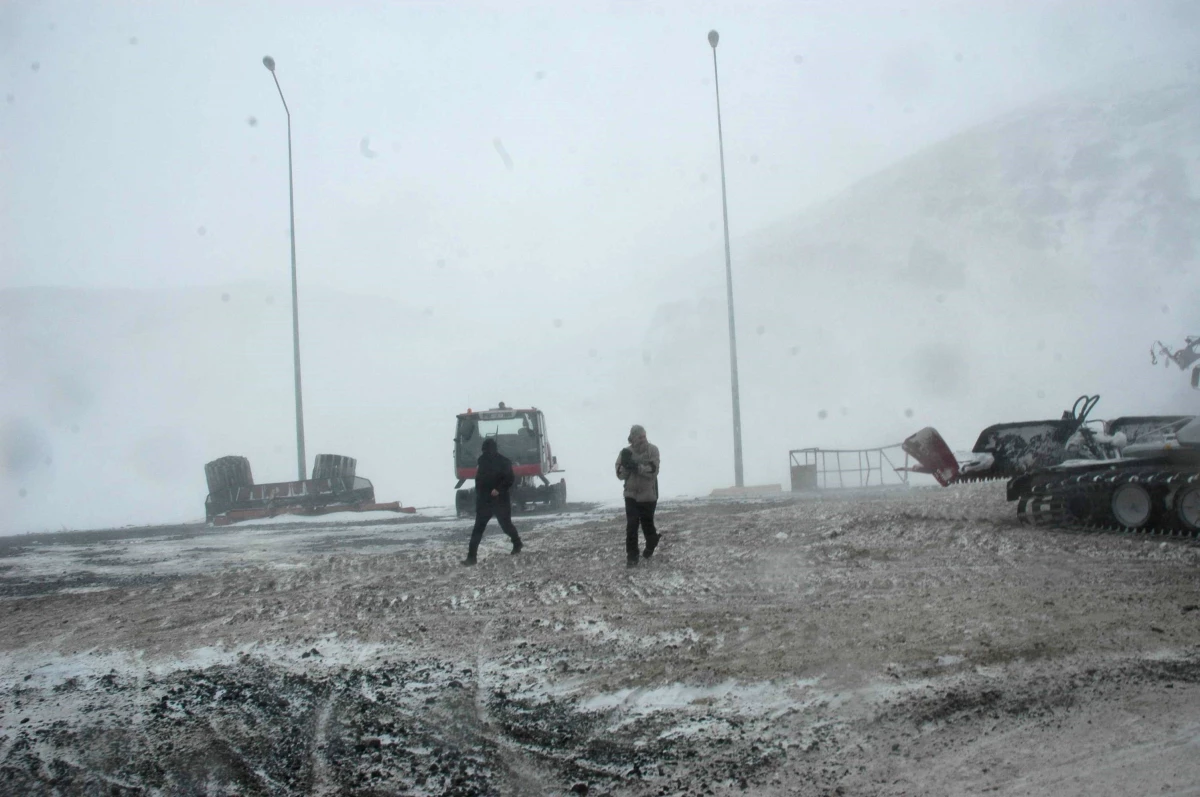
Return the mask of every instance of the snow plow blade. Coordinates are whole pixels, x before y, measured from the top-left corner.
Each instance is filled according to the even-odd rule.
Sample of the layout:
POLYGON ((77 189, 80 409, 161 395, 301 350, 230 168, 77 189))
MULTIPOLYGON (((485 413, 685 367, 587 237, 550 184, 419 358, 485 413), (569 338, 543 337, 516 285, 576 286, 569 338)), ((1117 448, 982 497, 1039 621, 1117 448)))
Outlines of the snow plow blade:
POLYGON ((926 427, 906 439, 901 446, 906 453, 917 461, 919 465, 907 469, 912 472, 930 474, 943 486, 947 486, 959 478, 959 466, 956 458, 940 434, 932 427, 926 427))

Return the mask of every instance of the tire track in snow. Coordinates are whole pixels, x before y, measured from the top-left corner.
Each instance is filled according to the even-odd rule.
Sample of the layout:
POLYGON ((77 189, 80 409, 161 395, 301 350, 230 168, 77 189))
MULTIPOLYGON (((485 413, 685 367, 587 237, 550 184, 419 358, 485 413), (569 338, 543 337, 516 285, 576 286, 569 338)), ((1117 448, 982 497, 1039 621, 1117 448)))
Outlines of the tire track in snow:
POLYGON ((491 641, 491 630, 497 618, 492 617, 478 634, 475 652, 475 673, 474 718, 478 734, 493 745, 504 763, 509 779, 516 781, 513 795, 538 794, 549 793, 551 787, 529 762, 522 747, 498 729, 490 716, 488 701, 491 691, 486 683, 486 652, 493 647, 491 641))
POLYGON ((337 697, 336 687, 331 686, 317 713, 315 719, 310 759, 313 776, 313 795, 337 794, 338 787, 330 782, 331 778, 327 758, 325 752, 328 746, 327 731, 337 697))

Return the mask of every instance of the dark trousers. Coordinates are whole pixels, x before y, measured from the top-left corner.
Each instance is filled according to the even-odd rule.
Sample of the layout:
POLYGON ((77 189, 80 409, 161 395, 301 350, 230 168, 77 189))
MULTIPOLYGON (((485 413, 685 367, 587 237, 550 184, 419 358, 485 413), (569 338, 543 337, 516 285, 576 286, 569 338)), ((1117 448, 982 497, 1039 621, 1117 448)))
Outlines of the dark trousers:
POLYGON ((475 557, 486 526, 494 514, 497 519, 501 528, 510 538, 515 543, 519 541, 518 533, 511 519, 511 503, 507 495, 477 503, 476 510, 476 518, 469 545, 469 557, 475 557))
POLYGON ((639 556, 639 545, 638 530, 640 525, 645 536, 648 547, 652 549, 656 546, 659 538, 654 521, 654 514, 657 501, 638 502, 631 498, 625 497, 625 505, 627 521, 626 538, 626 549, 628 558, 635 559, 639 556))

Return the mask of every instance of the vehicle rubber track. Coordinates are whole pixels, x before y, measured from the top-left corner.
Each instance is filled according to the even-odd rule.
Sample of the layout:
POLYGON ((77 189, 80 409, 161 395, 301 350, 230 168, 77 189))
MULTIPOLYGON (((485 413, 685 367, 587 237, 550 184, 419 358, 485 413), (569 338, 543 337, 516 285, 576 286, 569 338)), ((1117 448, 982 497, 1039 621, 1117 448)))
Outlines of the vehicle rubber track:
POLYGON ((984 472, 977 475, 969 474, 965 475, 961 474, 954 479, 953 484, 975 483, 997 481, 1013 478, 1013 474, 1009 473, 994 473, 984 472))
POLYGON ((1045 471, 1014 480, 1010 485, 1010 499, 1018 499, 1017 513, 1021 522, 1036 526, 1103 532, 1117 532, 1189 537, 1200 537, 1196 509, 1200 494, 1200 471, 1197 467, 1156 463, 1131 466, 1099 465, 1093 468, 1045 471))

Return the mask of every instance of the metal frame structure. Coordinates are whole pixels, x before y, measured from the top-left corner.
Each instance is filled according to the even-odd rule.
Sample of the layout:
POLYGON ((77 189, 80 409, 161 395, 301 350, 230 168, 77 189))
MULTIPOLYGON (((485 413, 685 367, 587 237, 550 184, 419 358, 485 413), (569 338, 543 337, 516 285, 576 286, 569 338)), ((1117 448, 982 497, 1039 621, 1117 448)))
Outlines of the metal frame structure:
POLYGON ((907 485, 910 457, 898 444, 878 448, 860 449, 835 449, 807 448, 788 451, 793 492, 798 490, 797 468, 811 468, 813 477, 811 488, 820 490, 827 489, 845 489, 907 485), (897 481, 887 481, 886 474, 889 469, 897 476, 897 481), (893 455, 898 462, 900 453, 904 456, 902 468, 893 461, 893 455), (828 459, 832 456, 835 460, 833 469, 829 467, 828 459), (850 483, 846 474, 854 474, 856 480, 850 483), (845 467, 848 463, 843 460, 852 460, 855 467, 845 467), (831 473, 836 475, 836 484, 831 484, 831 473), (872 474, 877 474, 873 483, 872 474))

